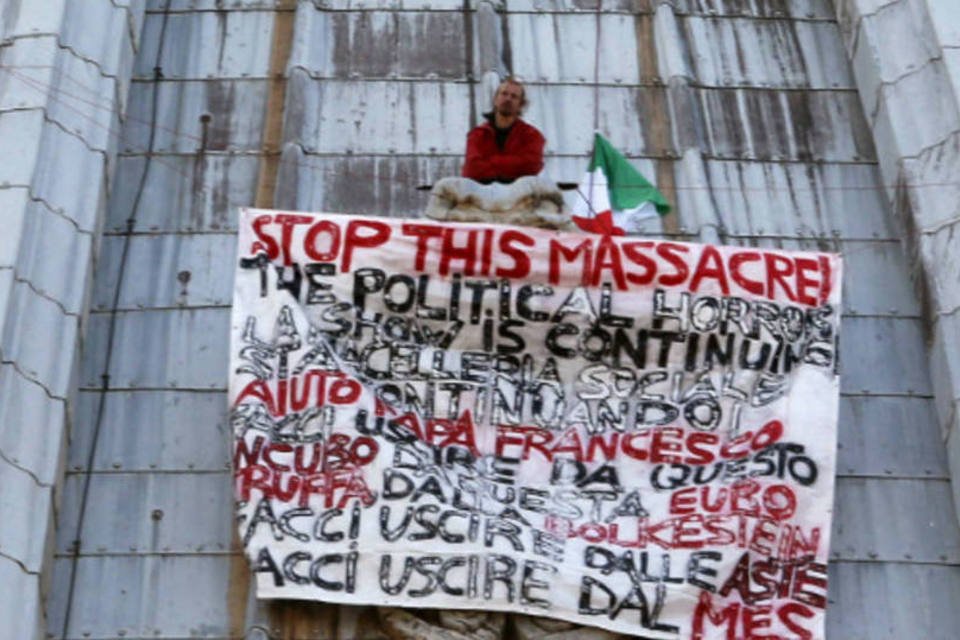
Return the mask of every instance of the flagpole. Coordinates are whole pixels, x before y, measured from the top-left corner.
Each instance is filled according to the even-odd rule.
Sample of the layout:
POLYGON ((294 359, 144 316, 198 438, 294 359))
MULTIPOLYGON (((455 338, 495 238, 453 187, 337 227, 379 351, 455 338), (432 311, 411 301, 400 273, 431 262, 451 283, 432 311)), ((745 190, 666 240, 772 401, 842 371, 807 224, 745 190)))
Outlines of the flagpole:
MULTIPOLYGON (((589 171, 589 182, 587 204, 590 213, 590 217, 593 218, 597 215, 592 204, 594 203, 593 196, 595 173, 595 169, 589 171)), ((590 156, 590 161, 588 167, 594 164, 596 152, 596 148, 597 134, 595 129, 590 156)))

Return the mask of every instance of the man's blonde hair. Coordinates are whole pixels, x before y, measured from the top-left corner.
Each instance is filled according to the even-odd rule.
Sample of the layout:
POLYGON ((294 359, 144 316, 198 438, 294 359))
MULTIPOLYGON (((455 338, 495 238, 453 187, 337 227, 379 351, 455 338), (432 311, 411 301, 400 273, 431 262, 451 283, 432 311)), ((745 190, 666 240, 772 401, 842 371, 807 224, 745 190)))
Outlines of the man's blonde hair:
POLYGON ((525 110, 529 103, 526 93, 525 85, 520 79, 513 75, 509 75, 502 80, 498 85, 493 97, 494 102, 503 85, 511 84, 520 87, 521 91, 521 101, 520 108, 521 114, 525 110))

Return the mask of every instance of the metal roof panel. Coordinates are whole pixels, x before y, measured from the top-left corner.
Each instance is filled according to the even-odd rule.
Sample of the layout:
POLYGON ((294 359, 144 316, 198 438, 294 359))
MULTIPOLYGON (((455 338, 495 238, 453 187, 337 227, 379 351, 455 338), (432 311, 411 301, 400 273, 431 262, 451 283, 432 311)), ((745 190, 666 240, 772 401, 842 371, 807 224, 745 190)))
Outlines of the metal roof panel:
POLYGON ((286 140, 300 142, 307 152, 350 154, 434 153, 462 153, 469 119, 468 86, 459 83, 428 81, 402 82, 376 81, 318 81, 296 68, 291 74, 289 103, 295 104, 296 116, 286 120, 286 140), (377 115, 385 109, 392 115, 388 118, 377 115))
POLYGON ((119 156, 114 189, 111 195, 105 227, 108 232, 124 231, 128 217, 135 217, 134 232, 146 232, 235 231, 237 207, 253 205, 259 168, 258 155, 208 154, 172 155, 157 155, 151 163, 144 182, 137 211, 131 211, 140 189, 140 183, 146 164, 144 156, 119 156))
POLYGON ((841 392, 855 392, 913 394, 930 395, 931 390, 923 337, 923 325, 919 319, 880 317, 865 317, 847 316, 842 319, 840 334, 840 370, 841 392))
POLYGON ((244 77, 248 76, 263 77, 268 75, 274 11, 210 11, 172 14, 154 13, 146 15, 142 35, 142 52, 137 57, 133 75, 138 78, 153 78, 154 66, 159 66, 166 79, 188 79, 244 77), (161 30, 165 33, 162 56, 157 59, 161 30))
POLYGON ((63 426, 66 416, 66 404, 63 400, 50 398, 41 386, 25 377, 11 364, 0 364, 0 397, 7 399, 0 406, 0 456, 11 464, 33 475, 38 484, 50 487, 58 480, 60 456, 63 450, 63 426))
POLYGON ((16 281, 12 285, 3 332, 0 338, 3 362, 12 362, 23 375, 41 384, 49 395, 63 399, 70 391, 72 358, 77 346, 78 318, 67 314, 57 303, 37 293, 26 282, 16 281))
POLYGON ((952 503, 950 482, 946 479, 922 479, 854 478, 840 477, 837 482, 831 548, 831 555, 846 559, 870 560, 960 563, 960 533, 957 526, 955 509, 949 507, 952 503), (865 523, 883 523, 883 526, 864 526, 865 523))
POLYGON ((789 17, 807 19, 834 20, 835 16, 831 0, 670 0, 678 13, 694 13, 708 15, 737 16, 748 16, 762 18, 780 18, 789 17))
POLYGON ((427 78, 458 79, 465 77, 467 61, 463 38, 464 18, 461 12, 441 11, 420 12, 372 11, 349 12, 345 11, 330 12, 305 10, 298 15, 295 37, 288 67, 305 69, 311 76, 333 78, 427 78), (326 46, 316 46, 320 41, 326 46))
POLYGON ((74 540, 81 540, 80 553, 126 553, 147 552, 180 553, 228 550, 234 526, 231 474, 226 469, 216 473, 193 473, 185 470, 178 473, 124 472, 93 473, 88 490, 95 499, 87 500, 83 531, 77 532, 78 508, 82 501, 81 494, 86 488, 86 474, 68 473, 63 483, 63 506, 59 515, 59 530, 56 553, 69 554, 74 540), (112 517, 116 513, 123 513, 123 518, 112 517), (112 526, 101 526, 105 522, 110 522, 112 526))
POLYGON ((694 157, 677 164, 674 170, 678 202, 683 225, 696 228, 704 224, 720 224, 728 232, 737 236, 750 235, 821 236, 845 238, 899 238, 899 234, 889 216, 875 165, 861 164, 703 160, 694 152, 694 157))
POLYGON ((0 509, 10 517, 0 518, 0 538, 3 542, 2 555, 22 565, 26 572, 39 573, 43 565, 46 539, 34 534, 47 531, 47 524, 52 508, 52 490, 50 486, 40 486, 30 474, 0 457, 0 487, 4 487, 0 494, 0 509))
POLYGON ((616 83, 635 84, 641 81, 637 46, 636 17, 622 14, 605 14, 600 16, 598 51, 596 14, 522 14, 510 13, 506 19, 513 62, 513 73, 526 81, 588 83, 593 82, 595 69, 599 72, 596 79, 602 83, 616 83), (602 64, 596 65, 598 54, 602 64))
POLYGON ((738 19, 691 16, 681 21, 684 47, 690 64, 688 74, 695 82, 715 86, 743 85, 748 86, 825 89, 832 88, 856 88, 848 66, 838 66, 828 62, 845 57, 844 43, 834 22, 802 22, 786 19, 770 20, 738 19))
MULTIPOLYGON (((76 564, 76 584, 90 587, 75 590, 70 624, 65 637, 70 639, 136 637, 143 638, 242 637, 243 629, 231 630, 227 595, 232 575, 230 558, 222 555, 148 555, 131 554, 116 556, 84 556, 76 564)), ((71 570, 71 559, 60 557, 54 563, 52 592, 67 593, 71 570)), ((63 603, 50 608, 48 627, 59 632, 63 625, 63 603)), ((242 562, 246 571, 246 561, 238 556, 234 562, 242 562)))
POLYGON ((849 395, 841 397, 840 403, 837 469, 840 474, 899 477, 910 476, 945 478, 949 476, 946 453, 942 440, 939 436, 933 402, 929 398, 909 397, 849 395))
POLYGON ((416 190, 415 186, 430 184, 443 177, 459 174, 461 158, 445 156, 392 157, 386 156, 325 156, 305 155, 295 144, 285 148, 277 205, 283 208, 380 216, 417 217, 427 205, 428 193, 416 190), (366 189, 357 189, 357 183, 368 185, 366 189))
POLYGON ((126 237, 121 235, 107 236, 102 239, 100 262, 101 276, 97 279, 91 304, 93 309, 106 309, 112 306, 119 264, 124 251, 124 245, 128 244, 123 286, 117 304, 120 309, 183 306, 229 306, 232 301, 236 243, 236 236, 231 233, 207 233, 185 236, 162 234, 126 237), (146 290, 140 283, 146 279, 154 285, 146 290))
POLYGON ((869 561, 871 562, 832 562, 829 567, 829 602, 826 621, 827 637, 845 640, 901 640, 905 638, 923 638, 931 640, 954 640, 960 624, 960 607, 956 607, 956 598, 960 590, 960 571, 954 566, 869 561))
MULTIPOLYGON (((160 389, 165 388, 224 389, 226 381, 229 332, 229 308, 207 309, 174 309, 119 313, 116 318, 112 363, 108 371, 112 389, 160 389)), ((105 349, 89 349, 82 365, 80 384, 82 388, 98 389, 104 369, 105 349)), ((111 314, 95 313, 90 315, 87 342, 92 345, 105 345, 111 314)))
MULTIPOLYGON (((106 393, 93 466, 94 471, 126 470, 145 471, 222 471, 229 468, 231 433, 227 416, 228 400, 224 391, 157 390, 153 391, 111 391, 106 393)), ((101 391, 79 391, 74 411, 76 424, 85 426, 72 432, 66 467, 72 471, 84 471, 87 465, 101 396, 101 391)))
POLYGON ((152 121, 154 88, 158 91, 154 152, 169 152, 194 153, 201 149, 216 151, 258 149, 261 141, 264 112, 269 81, 260 79, 217 79, 201 81, 178 81, 154 83, 140 81, 132 83, 127 122, 124 129, 121 152, 145 152, 148 146, 152 121), (206 126, 200 118, 205 115, 211 116, 206 126))

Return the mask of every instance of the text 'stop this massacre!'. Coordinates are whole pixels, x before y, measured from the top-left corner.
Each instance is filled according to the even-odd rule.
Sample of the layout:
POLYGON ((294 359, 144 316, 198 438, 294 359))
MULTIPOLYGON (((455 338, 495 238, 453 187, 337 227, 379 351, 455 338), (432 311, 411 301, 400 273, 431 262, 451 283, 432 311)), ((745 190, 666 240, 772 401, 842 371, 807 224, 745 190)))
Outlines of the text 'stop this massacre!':
POLYGON ((823 638, 836 445, 841 262, 838 255, 580 234, 504 226, 255 210, 241 211, 232 330, 230 395, 238 524, 261 597, 412 607, 497 610, 547 616, 650 638, 823 638))

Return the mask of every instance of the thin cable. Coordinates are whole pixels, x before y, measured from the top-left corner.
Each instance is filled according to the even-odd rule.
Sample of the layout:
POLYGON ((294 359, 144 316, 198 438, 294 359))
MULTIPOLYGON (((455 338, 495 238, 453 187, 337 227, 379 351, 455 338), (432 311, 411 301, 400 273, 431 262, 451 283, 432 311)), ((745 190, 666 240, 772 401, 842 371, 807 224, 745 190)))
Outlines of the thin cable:
MULTIPOLYGON (((151 163, 156 128, 151 126, 148 144, 150 152, 147 156, 130 215, 126 222, 126 230, 109 317, 106 350, 99 397, 91 442, 87 458, 75 535, 72 545, 70 563, 70 574, 66 606, 60 638, 66 638, 72 616, 78 563, 82 544, 82 538, 97 448, 105 414, 105 402, 110 386, 110 369, 113 351, 120 294, 123 286, 132 232, 151 163)), ((160 63, 163 50, 169 15, 170 0, 166 0, 159 38, 159 42, 154 69, 154 88, 151 107, 151 118, 155 124, 158 111, 158 81, 162 77, 160 63)))

